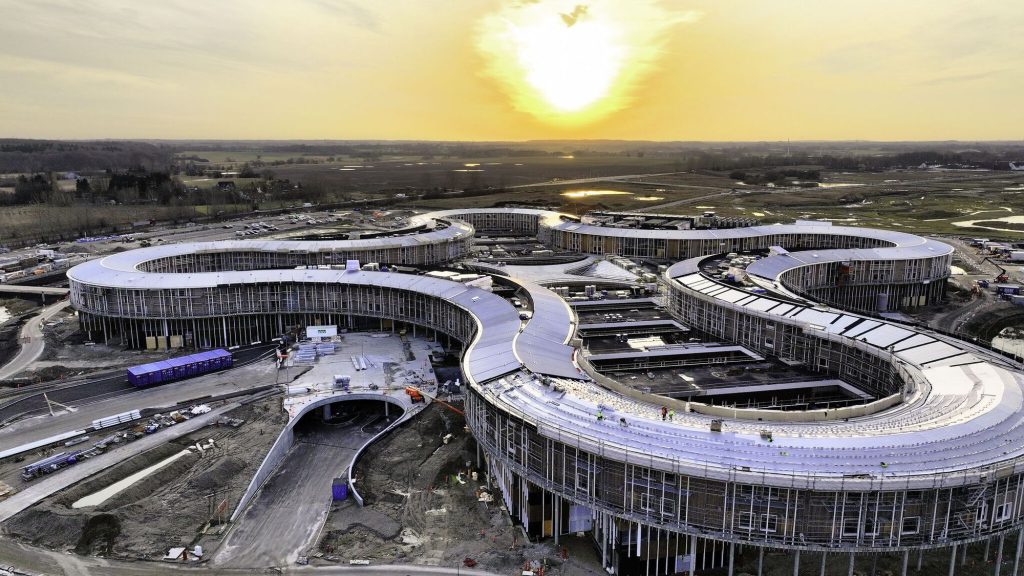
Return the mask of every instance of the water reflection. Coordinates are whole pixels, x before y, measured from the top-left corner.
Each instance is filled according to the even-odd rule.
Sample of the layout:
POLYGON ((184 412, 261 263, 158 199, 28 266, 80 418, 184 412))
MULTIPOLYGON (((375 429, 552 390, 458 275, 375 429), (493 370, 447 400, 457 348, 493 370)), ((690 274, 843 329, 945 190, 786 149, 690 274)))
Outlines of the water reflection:
POLYGON ((561 195, 569 198, 583 198, 597 196, 620 195, 632 195, 632 192, 609 190, 577 190, 575 191, 567 191, 562 193, 561 195))

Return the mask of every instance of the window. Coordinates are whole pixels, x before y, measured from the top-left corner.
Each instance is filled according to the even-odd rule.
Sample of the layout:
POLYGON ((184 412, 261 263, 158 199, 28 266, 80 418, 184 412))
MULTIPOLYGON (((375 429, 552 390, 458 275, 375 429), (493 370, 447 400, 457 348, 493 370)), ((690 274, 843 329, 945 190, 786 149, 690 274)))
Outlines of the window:
POLYGON ((778 516, 774 514, 762 514, 760 518, 760 528, 762 532, 773 533, 777 532, 778 524, 778 516))
POLYGON ((752 513, 748 512, 740 512, 739 519, 737 527, 740 529, 752 530, 754 528, 755 524, 756 515, 752 513))
POLYGON ((984 502, 979 508, 976 513, 976 524, 983 526, 987 525, 988 515, 988 503, 984 502))
POLYGON ((822 357, 818 359, 818 361, 819 367, 826 368, 828 367, 828 358, 826 357, 822 357))
POLYGON ((651 495, 648 493, 642 493, 640 496, 640 509, 646 512, 654 512, 651 504, 651 495))
POLYGON ((857 518, 848 518, 844 520, 842 536, 858 536, 860 532, 859 529, 859 523, 857 518))
POLYGON ((670 497, 661 497, 661 515, 667 517, 676 517, 676 502, 674 498, 670 497))
POLYGON ((879 535, 880 531, 880 526, 881 522, 879 522, 873 519, 867 519, 864 524, 864 529, 863 534, 866 536, 875 536, 879 535))
POLYGON ((1004 504, 997 506, 995 510, 995 521, 998 522, 1009 520, 1011 518, 1013 510, 1013 505, 1010 503, 1004 503, 1004 504))
POLYGON ((589 492, 589 472, 587 468, 577 465, 576 472, 576 488, 578 491, 589 492))
POLYGON ((920 527, 920 517, 904 517, 902 523, 900 535, 907 535, 918 534, 920 527))
POLYGON ((765 338, 764 344, 766 348, 774 348, 774 339, 772 338, 765 338))

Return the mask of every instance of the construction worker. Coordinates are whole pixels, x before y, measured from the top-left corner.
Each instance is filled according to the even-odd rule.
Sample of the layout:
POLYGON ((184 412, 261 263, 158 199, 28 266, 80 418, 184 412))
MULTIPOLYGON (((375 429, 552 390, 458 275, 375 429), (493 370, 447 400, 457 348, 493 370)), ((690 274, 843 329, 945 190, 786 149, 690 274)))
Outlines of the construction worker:
POLYGON ((668 412, 668 420, 671 421, 673 420, 675 414, 674 409, 670 409, 668 412))
POLYGON ((603 409, 599 408, 597 412, 597 416, 596 416, 598 421, 603 421, 604 418, 603 409))
POLYGON ((662 405, 660 409, 660 412, 662 420, 665 421, 667 417, 668 411, 668 410, 666 406, 662 405))

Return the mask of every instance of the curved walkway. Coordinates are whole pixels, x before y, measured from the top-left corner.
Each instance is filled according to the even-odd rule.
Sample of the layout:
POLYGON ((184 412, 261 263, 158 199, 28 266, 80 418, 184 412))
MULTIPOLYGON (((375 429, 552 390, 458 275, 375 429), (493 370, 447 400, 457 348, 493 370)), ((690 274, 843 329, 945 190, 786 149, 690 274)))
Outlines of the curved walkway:
POLYGON ((45 341, 42 330, 42 325, 51 318, 61 312, 71 303, 67 299, 46 307, 36 316, 29 319, 22 327, 20 333, 21 347, 18 354, 9 362, 0 368, 0 381, 13 377, 26 369, 41 356, 45 346, 45 341))

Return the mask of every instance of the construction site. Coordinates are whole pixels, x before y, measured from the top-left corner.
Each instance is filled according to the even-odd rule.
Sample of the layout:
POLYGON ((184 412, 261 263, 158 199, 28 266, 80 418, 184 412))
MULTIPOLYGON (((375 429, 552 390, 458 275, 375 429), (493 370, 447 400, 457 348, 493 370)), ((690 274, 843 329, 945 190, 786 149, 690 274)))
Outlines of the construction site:
MULTIPOLYGON (((894 574, 1015 570, 1020 554, 1017 460, 1021 387, 1015 358, 916 322, 914 315, 943 317, 950 266, 974 254, 959 244, 895 232, 809 223, 764 227, 743 219, 717 229, 669 229, 636 215, 583 219, 538 209, 500 208, 401 215, 405 226, 384 235, 347 230, 303 233, 300 239, 182 243, 112 253, 70 269, 68 307, 17 309, 22 352, 39 331, 40 351, 13 374, 0 406, 1 558, 38 573, 57 572, 68 552, 79 562, 140 562, 146 573, 185 567, 220 572, 395 565, 519 574, 894 574)), ((1004 268, 978 261, 968 278, 949 281, 975 301, 1012 299, 1004 268), (997 288, 979 288, 991 269, 997 288)))

